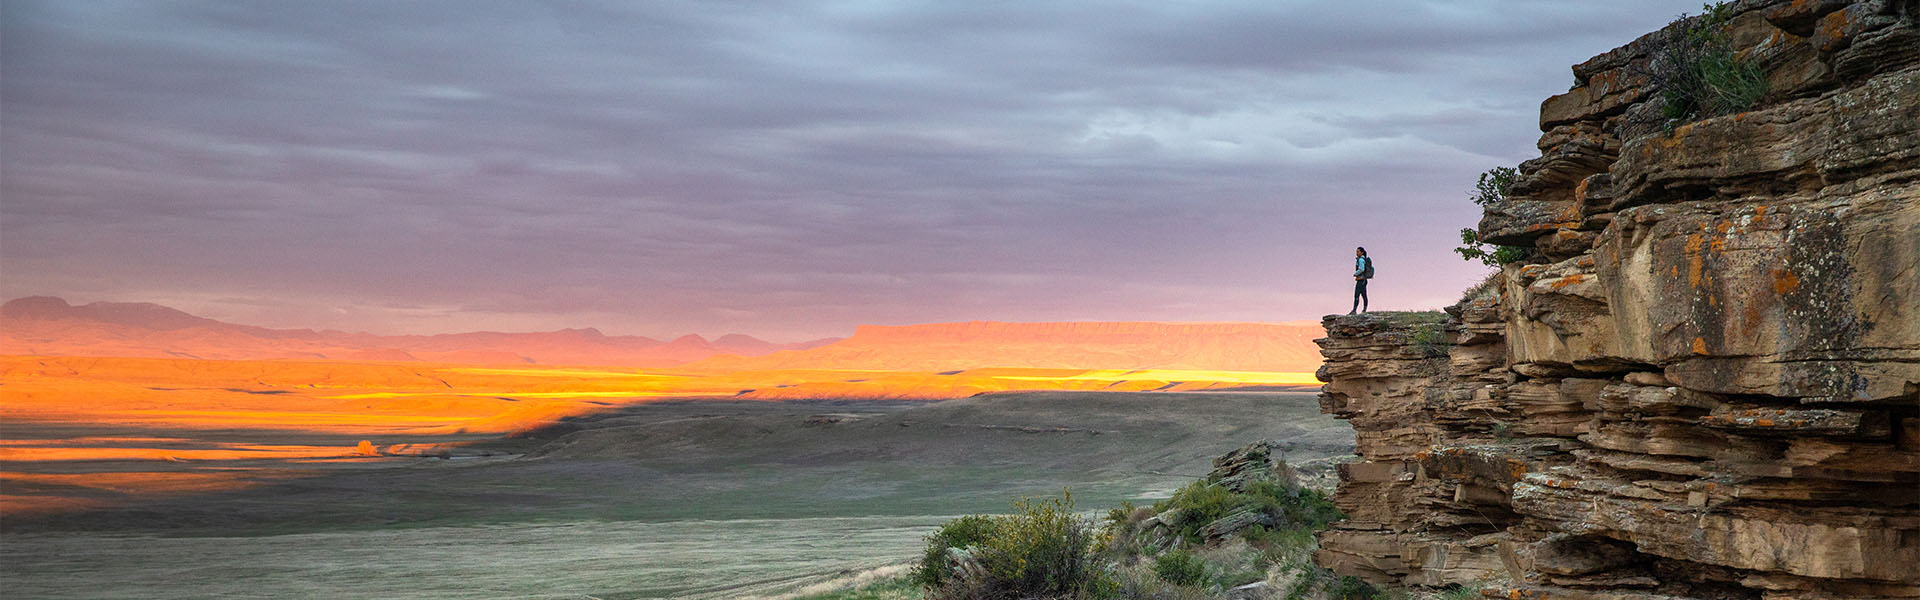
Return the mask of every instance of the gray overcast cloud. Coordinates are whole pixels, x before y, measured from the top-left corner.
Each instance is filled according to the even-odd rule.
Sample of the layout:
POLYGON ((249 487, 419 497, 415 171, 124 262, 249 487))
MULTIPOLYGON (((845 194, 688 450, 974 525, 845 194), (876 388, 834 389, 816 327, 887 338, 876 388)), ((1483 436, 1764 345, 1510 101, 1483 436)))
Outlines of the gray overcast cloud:
POLYGON ((1569 66, 1661 26, 1699 2, 1507 2, 935 3, 899 2, 8 2, 0 12, 0 247, 6 297, 48 293, 74 300, 152 301, 239 323, 400 333, 597 326, 613 334, 748 333, 781 340, 850 333, 854 325, 966 320, 1284 320, 1312 318, 1347 307, 1352 247, 1364 244, 1379 261, 1375 308, 1429 308, 1449 303, 1485 272, 1448 251, 1478 214, 1465 197, 1479 171, 1533 157, 1538 102, 1572 84, 1569 66))

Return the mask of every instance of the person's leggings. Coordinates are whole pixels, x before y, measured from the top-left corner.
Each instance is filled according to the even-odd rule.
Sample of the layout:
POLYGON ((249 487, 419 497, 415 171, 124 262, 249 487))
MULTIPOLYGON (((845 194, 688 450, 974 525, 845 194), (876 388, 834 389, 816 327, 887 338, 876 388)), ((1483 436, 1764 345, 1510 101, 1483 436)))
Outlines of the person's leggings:
POLYGON ((1350 313, 1355 309, 1364 312, 1368 301, 1367 292, 1367 286, 1368 280, 1364 279, 1357 279, 1354 288, 1354 309, 1350 309, 1350 313))

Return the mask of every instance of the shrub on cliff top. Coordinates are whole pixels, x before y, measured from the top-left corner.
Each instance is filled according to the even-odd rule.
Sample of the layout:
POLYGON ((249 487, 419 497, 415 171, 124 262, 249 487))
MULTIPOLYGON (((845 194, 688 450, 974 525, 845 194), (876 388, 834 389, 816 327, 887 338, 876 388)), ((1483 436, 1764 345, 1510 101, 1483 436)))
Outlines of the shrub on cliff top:
POLYGON ((1447 356, 1453 343, 1446 338, 1445 326, 1438 324, 1430 324, 1416 327, 1409 339, 1421 353, 1424 357, 1433 358, 1447 356))
POLYGON ((1500 166, 1492 168, 1480 175, 1470 199, 1478 206, 1485 207, 1503 201, 1510 192, 1513 184, 1518 174, 1516 168, 1500 166))
MULTIPOLYGON (((1477 260, 1488 266, 1495 267, 1524 259, 1526 255, 1525 247, 1499 246, 1482 243, 1475 229, 1463 228, 1460 232, 1462 245, 1453 249, 1465 260, 1477 260)), ((1505 200, 1518 174, 1514 167, 1495 167, 1481 174, 1469 198, 1477 206, 1488 207, 1505 200)))
POLYGON ((1685 122, 1752 109, 1767 92, 1767 83, 1763 72, 1757 64, 1736 54, 1725 31, 1726 25, 1733 17, 1731 3, 1704 4, 1701 15, 1681 15, 1656 43, 1647 67, 1648 79, 1660 91, 1664 114, 1671 122, 1685 122))

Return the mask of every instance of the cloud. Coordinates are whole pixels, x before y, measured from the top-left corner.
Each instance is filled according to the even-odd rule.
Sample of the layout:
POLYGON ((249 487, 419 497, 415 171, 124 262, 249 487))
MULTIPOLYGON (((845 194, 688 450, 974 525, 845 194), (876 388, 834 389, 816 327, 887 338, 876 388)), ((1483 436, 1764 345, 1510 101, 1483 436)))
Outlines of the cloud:
POLYGON ((0 185, 6 294, 53 293, 88 299, 178 298, 215 317, 243 315, 267 324, 395 331, 598 325, 610 331, 662 335, 743 331, 790 338, 847 333, 856 323, 980 319, 1299 319, 1343 305, 1346 248, 1364 243, 1382 260, 1381 304, 1413 308, 1471 284, 1477 270, 1446 251, 1474 213, 1460 197, 1480 170, 1530 157, 1538 101, 1567 87, 1567 66, 1658 27, 1689 4, 1574 6, 1517 1, 1465 3, 892 3, 344 2, 312 3, 11 3, 2 18, 0 185))

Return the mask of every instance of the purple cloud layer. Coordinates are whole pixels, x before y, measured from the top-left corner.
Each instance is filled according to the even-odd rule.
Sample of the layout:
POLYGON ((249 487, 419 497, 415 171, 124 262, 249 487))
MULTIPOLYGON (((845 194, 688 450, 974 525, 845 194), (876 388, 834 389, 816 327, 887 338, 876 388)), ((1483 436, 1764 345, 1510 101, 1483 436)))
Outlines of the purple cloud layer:
POLYGON ((216 318, 268 325, 406 332, 599 326, 613 333, 744 332, 780 339, 847 334, 855 324, 973 320, 1289 320, 1347 307, 1352 246, 1367 245, 1379 262, 1375 308, 1430 308, 1448 303, 1485 272, 1448 252, 1477 214, 1465 197, 1478 171, 1532 157, 1538 102, 1572 83, 1568 66, 1658 27, 1698 2, 1556 3, 1511 2, 969 3, 285 2, 281 3, 9 2, 0 15, 0 250, 5 294, 161 302, 216 318))

